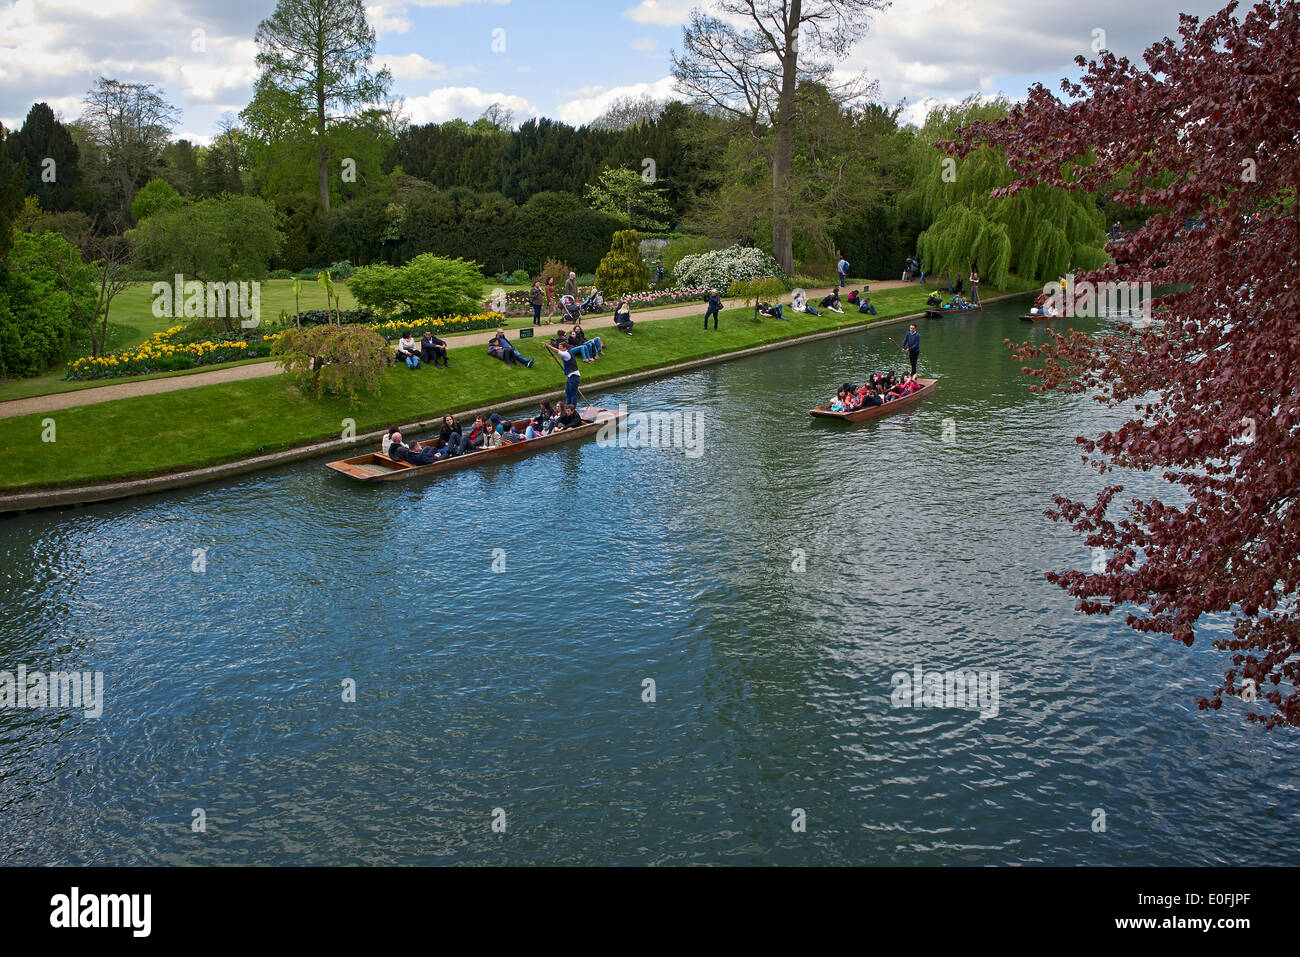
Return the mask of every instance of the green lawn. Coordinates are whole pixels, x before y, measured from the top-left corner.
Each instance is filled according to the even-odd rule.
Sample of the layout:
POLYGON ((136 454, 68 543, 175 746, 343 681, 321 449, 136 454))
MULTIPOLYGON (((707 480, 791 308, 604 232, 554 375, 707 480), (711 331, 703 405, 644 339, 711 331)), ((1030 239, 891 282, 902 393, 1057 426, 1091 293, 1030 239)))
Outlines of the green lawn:
MULTIPOLYGON (((358 435, 388 425, 433 418, 440 413, 496 404, 504 406, 513 398, 550 390, 558 395, 563 389, 563 374, 536 339, 517 342, 522 353, 539 359, 533 369, 509 368, 477 346, 451 350, 451 370, 390 368, 379 395, 365 398, 355 410, 342 398, 310 399, 298 395, 283 376, 270 377, 100 403, 51 413, 57 428, 57 442, 42 442, 43 413, 0 420, 0 445, 10 453, 0 459, 0 489, 64 486, 166 473, 230 461, 340 436, 346 419, 353 419, 358 435)), ((584 388, 590 388, 603 379, 861 322, 860 314, 795 315, 790 321, 751 321, 752 310, 725 310, 719 332, 703 332, 698 315, 639 324, 633 338, 609 331, 605 358, 582 366, 584 388)), ((872 297, 883 318, 919 311, 924 301, 920 287, 884 291, 872 297)))

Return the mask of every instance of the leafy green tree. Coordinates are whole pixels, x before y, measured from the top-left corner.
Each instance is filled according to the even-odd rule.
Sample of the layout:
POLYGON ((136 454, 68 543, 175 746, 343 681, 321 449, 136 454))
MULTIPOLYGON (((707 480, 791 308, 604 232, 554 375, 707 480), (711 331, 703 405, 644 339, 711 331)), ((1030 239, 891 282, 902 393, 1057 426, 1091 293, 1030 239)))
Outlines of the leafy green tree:
POLYGON ((185 201, 173 186, 165 179, 152 179, 140 189, 132 203, 132 215, 137 223, 141 222, 159 211, 179 209, 185 205, 185 201))
POLYGON ((274 211, 264 200, 248 196, 224 196, 203 200, 178 208, 162 209, 147 218, 131 234, 143 248, 142 259, 149 268, 164 275, 179 273, 191 279, 227 281, 262 278, 283 246, 284 237, 278 228, 274 211))
POLYGON ((159 159, 159 176, 166 181, 183 197, 194 197, 200 194, 202 185, 202 174, 200 170, 200 156, 202 151, 186 138, 168 143, 162 150, 159 159))
POLYGON ((423 253, 401 267, 379 264, 357 268, 348 281, 348 286, 354 297, 361 306, 386 316, 413 322, 423 319, 475 313, 479 310, 483 278, 477 263, 458 258, 451 259, 423 253))
POLYGON ((303 394, 318 397, 327 394, 346 396, 352 406, 356 407, 362 394, 378 394, 391 354, 387 341, 379 333, 360 325, 320 325, 289 329, 281 333, 272 348, 282 368, 292 379, 303 394))
POLYGON ((635 229, 658 230, 666 229, 672 212, 663 195, 663 190, 634 171, 623 167, 611 167, 602 171, 597 181, 586 188, 585 197, 593 209, 613 215, 635 229))
POLYGON ((68 357, 77 311, 88 313, 96 308, 95 271, 83 263, 76 249, 56 233, 48 232, 36 235, 19 231, 13 237, 14 245, 7 268, 0 268, 0 377, 19 377, 39 375, 68 357), (52 264, 57 261, 65 262, 71 284, 65 288, 58 269, 52 264))
POLYGON ((384 98, 393 81, 387 68, 372 72, 370 67, 374 55, 375 36, 361 0, 278 0, 274 13, 259 24, 255 37, 258 48, 256 63, 261 70, 255 97, 276 96, 282 112, 287 105, 294 115, 285 118, 310 125, 315 138, 320 205, 323 212, 330 211, 330 151, 326 133, 330 124, 384 98))
POLYGON ((916 246, 928 273, 964 278, 973 261, 978 263, 982 279, 1001 287, 1012 269, 1024 279, 1049 280, 1072 268, 1093 269, 1107 261, 1102 217, 1091 194, 1040 184, 1005 198, 993 198, 993 191, 1011 184, 1013 178, 1004 150, 984 145, 959 158, 946 155, 936 148, 960 134, 961 128, 975 122, 996 120, 1010 113, 1010 104, 1004 100, 985 102, 972 98, 958 105, 934 108, 916 139, 912 150, 913 183, 905 202, 918 210, 927 225, 916 246))
POLYGON ((608 298, 645 291, 649 287, 647 270, 640 253, 640 235, 635 229, 615 232, 610 251, 601 262, 595 273, 597 288, 601 289, 608 298))

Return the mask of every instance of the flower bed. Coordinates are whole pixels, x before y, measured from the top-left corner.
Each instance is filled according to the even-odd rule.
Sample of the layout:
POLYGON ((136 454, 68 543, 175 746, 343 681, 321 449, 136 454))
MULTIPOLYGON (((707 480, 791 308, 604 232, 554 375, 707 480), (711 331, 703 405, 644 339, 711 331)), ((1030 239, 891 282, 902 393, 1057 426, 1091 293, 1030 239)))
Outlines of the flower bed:
POLYGON ((384 335, 388 338, 398 338, 407 331, 417 338, 427 329, 437 335, 493 329, 501 325, 505 316, 498 312, 486 312, 474 315, 415 320, 392 320, 371 324, 369 328, 384 335))
POLYGON ((65 378, 69 380, 88 380, 159 373, 266 356, 270 354, 270 345, 275 336, 260 336, 248 339, 212 340, 189 342, 177 341, 185 327, 177 326, 157 334, 139 346, 100 357, 83 357, 69 362, 65 378))

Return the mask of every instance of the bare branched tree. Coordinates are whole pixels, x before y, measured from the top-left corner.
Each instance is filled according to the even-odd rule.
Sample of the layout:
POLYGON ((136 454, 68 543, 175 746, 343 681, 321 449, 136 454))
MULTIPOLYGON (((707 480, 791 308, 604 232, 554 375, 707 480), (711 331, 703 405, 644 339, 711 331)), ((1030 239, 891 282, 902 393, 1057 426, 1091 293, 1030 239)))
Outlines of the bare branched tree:
POLYGON ((710 13, 696 8, 683 32, 683 50, 672 54, 673 73, 679 90, 698 107, 730 116, 748 127, 755 137, 770 129, 775 138, 772 153, 774 257, 787 272, 793 272, 793 235, 791 211, 791 179, 794 121, 799 108, 798 86, 811 80, 848 98, 866 92, 865 80, 855 78, 847 84, 835 84, 833 67, 869 29, 871 14, 887 9, 890 0, 713 0, 710 13))
POLYGON ((140 180, 155 162, 169 139, 180 116, 180 111, 165 99, 151 84, 125 83, 100 76, 87 94, 81 119, 85 130, 103 153, 106 168, 119 194, 121 217, 129 223, 131 206, 140 180))

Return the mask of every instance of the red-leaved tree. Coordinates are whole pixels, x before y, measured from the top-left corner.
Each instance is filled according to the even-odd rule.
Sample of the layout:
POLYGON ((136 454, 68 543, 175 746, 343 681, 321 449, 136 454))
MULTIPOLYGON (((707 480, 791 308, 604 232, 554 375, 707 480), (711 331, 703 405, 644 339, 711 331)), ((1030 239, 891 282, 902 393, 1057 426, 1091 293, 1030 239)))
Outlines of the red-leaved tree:
POLYGON ((1232 652, 1232 667, 1199 707, 1219 709, 1225 695, 1258 696, 1263 712, 1247 709, 1250 720, 1300 727, 1300 608, 1296 602, 1300 573, 1300 267, 1300 56, 1300 3, 1261 2, 1239 19, 1235 2, 1204 22, 1183 15, 1176 40, 1165 37, 1145 51, 1145 68, 1106 52, 1086 63, 1081 83, 1062 82, 1063 100, 1037 85, 1007 119, 966 127, 948 150, 962 156, 984 143, 1005 148, 1017 180, 1002 196, 1037 182, 1108 194, 1121 204, 1159 208, 1138 232, 1111 246, 1114 262, 1078 280, 1188 285, 1155 301, 1154 323, 1093 338, 1073 330, 1038 345, 1008 345, 1042 389, 1088 391, 1109 407, 1132 407, 1132 417, 1114 431, 1076 440, 1102 475, 1121 469, 1157 470, 1187 493, 1181 505, 1121 496, 1123 485, 1110 483, 1090 504, 1057 493, 1048 517, 1068 523, 1108 557, 1100 573, 1071 570, 1046 576, 1079 599, 1077 610, 1093 615, 1125 608, 1128 625, 1139 632, 1164 633, 1190 647, 1201 616, 1228 613, 1233 635, 1214 644, 1232 652))

